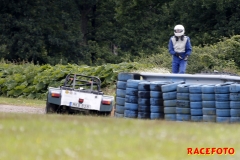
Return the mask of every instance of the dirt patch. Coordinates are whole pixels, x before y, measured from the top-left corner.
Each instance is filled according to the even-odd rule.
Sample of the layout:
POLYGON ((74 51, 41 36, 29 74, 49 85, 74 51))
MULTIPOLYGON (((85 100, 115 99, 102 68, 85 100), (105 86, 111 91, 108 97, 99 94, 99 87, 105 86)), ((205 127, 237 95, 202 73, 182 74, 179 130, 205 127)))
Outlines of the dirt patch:
POLYGON ((45 114, 45 108, 29 107, 25 106, 21 106, 5 105, 1 105, 0 103, 0 112, 7 112, 22 113, 37 114, 45 114))

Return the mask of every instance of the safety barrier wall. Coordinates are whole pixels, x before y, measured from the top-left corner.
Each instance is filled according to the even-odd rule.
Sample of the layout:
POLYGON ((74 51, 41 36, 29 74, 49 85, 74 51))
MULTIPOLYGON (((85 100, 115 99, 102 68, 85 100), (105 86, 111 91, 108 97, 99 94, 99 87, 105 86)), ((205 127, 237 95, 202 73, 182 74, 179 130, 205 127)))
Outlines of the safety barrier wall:
POLYGON ((193 121, 216 122, 240 122, 240 77, 236 76, 222 75, 208 75, 172 74, 140 73, 119 73, 118 78, 116 96, 115 117, 135 118, 144 119, 162 119, 174 121, 193 121))

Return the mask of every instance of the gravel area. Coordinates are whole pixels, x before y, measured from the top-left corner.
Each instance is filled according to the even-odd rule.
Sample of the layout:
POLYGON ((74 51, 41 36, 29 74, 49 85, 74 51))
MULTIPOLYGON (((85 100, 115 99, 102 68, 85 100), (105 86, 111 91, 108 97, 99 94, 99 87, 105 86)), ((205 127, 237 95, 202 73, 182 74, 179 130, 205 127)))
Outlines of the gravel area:
POLYGON ((45 108, 29 107, 25 106, 21 106, 5 105, 1 105, 0 103, 0 112, 8 112, 23 113, 38 114, 45 114, 45 108))

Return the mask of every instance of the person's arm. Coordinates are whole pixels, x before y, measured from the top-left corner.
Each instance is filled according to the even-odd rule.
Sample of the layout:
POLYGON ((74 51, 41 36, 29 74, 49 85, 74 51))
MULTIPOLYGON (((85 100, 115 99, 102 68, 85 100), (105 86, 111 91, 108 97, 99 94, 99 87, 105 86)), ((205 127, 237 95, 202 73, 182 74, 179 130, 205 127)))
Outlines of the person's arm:
POLYGON ((168 46, 169 53, 172 55, 175 55, 176 54, 174 50, 173 45, 171 38, 170 38, 168 46))
POLYGON ((192 52, 192 48, 189 36, 187 39, 186 46, 186 55, 188 55, 189 56, 192 52))

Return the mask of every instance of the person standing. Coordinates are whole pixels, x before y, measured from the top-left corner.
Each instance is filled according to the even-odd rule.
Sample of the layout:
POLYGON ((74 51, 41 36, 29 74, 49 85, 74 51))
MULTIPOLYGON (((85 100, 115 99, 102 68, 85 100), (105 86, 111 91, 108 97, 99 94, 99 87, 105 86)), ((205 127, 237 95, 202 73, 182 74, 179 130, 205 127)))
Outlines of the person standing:
POLYGON ((185 30, 184 26, 179 24, 174 27, 174 36, 171 37, 169 41, 168 48, 169 52, 172 56, 172 73, 176 73, 183 74, 186 72, 187 65, 187 61, 192 52, 192 48, 191 44, 190 39, 189 37, 184 35, 185 31, 185 30))

